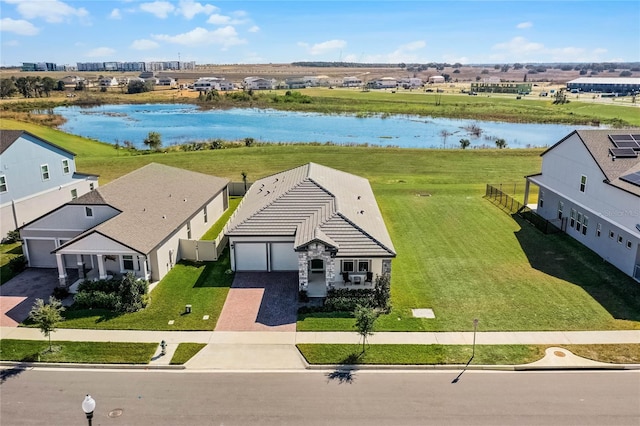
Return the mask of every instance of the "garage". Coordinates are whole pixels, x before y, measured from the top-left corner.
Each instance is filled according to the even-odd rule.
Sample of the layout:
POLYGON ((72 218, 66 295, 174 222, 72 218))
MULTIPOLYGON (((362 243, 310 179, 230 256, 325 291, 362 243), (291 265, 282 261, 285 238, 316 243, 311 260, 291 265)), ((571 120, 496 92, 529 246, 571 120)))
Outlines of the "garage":
POLYGON ((294 250, 293 242, 286 242, 282 243, 270 243, 271 253, 271 271, 298 271, 298 258, 297 254, 294 250))
POLYGON ((235 271, 267 271, 267 257, 268 253, 267 248, 267 243, 239 243, 237 241, 234 245, 235 271))
POLYGON ((56 259, 55 255, 51 253, 56 247, 54 240, 48 240, 28 239, 26 241, 29 258, 29 267, 52 268, 57 267, 56 259))

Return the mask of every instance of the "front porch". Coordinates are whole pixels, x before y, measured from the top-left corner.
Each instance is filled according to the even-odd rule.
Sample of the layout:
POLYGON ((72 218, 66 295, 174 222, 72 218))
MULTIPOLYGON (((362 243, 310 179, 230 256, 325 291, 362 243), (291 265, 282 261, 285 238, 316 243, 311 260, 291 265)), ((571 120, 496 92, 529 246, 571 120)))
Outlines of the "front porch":
POLYGON ((313 273, 309 275, 307 290, 308 297, 326 297, 329 289, 348 289, 352 290, 361 289, 368 289, 372 290, 374 286, 373 280, 369 281, 366 281, 366 275, 355 274, 349 276, 350 281, 346 282, 342 280, 330 283, 327 286, 325 275, 324 273, 313 273))
POLYGON ((73 292, 72 287, 85 280, 106 280, 116 277, 120 277, 132 271, 138 278, 150 280, 151 276, 148 260, 146 256, 127 254, 108 255, 88 253, 84 254, 76 253, 71 254, 61 250, 55 254, 58 268, 60 286, 65 287, 69 287, 71 292, 73 292), (73 282, 67 273, 67 269, 75 269, 77 273, 73 282))

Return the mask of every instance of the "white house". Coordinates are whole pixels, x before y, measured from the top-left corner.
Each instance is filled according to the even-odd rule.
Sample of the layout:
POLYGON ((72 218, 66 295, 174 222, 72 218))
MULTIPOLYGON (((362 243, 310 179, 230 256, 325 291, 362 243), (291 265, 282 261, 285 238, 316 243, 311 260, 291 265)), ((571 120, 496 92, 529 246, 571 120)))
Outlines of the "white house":
POLYGON ((209 90, 226 91, 233 90, 234 88, 233 83, 222 78, 212 77, 202 77, 193 83, 193 89, 197 91, 211 91, 209 90))
POLYGON ((444 76, 436 75, 435 76, 431 76, 428 78, 428 82, 431 83, 435 84, 444 83, 445 81, 445 80, 444 76))
POLYGON ((114 77, 104 77, 99 80, 99 86, 102 87, 117 87, 119 83, 118 81, 119 80, 114 77))
POLYGON ((61 285, 67 285, 67 268, 77 268, 80 279, 89 276, 104 279, 113 274, 132 272, 139 277, 154 281, 160 281, 183 255, 180 250, 180 239, 197 240, 210 228, 228 207, 228 180, 159 164, 153 163, 132 172, 88 193, 25 225, 21 230, 24 252, 30 267, 57 268, 61 285))
POLYGON ((525 195, 525 205, 528 201, 530 183, 539 187, 536 213, 556 224, 562 230, 592 250, 625 273, 640 281, 640 129, 625 130, 576 130, 542 153, 542 171, 538 174, 527 176, 525 195))
POLYGON ((398 84, 402 87, 406 89, 422 87, 423 83, 422 79, 413 77, 409 77, 407 78, 403 78, 398 81, 398 84))
POLYGON ((397 87, 398 83, 397 79, 393 77, 383 77, 369 82, 369 86, 372 88, 378 89, 395 88, 397 87))
POLYGON ((306 290, 311 297, 324 297, 330 288, 347 286, 372 287, 376 275, 391 273, 391 260, 397 255, 368 181, 361 177, 314 163, 308 164, 258 180, 252 185, 226 227, 225 233, 229 238, 232 269, 236 271, 298 271, 300 290, 306 290))
POLYGON ((258 77, 247 77, 243 79, 243 86, 245 90, 270 90, 274 88, 276 84, 276 80, 270 80, 258 77))
POLYGON ((14 230, 36 218, 98 187, 98 175, 77 173, 74 153, 23 130, 0 130, 0 239, 5 238, 8 232, 14 230))
POLYGON ((159 77, 156 84, 161 86, 165 86, 176 87, 177 83, 175 79, 171 77, 159 77))
POLYGON ((363 82, 360 78, 353 76, 348 76, 343 78, 342 85, 344 87, 358 87, 362 86, 363 82))

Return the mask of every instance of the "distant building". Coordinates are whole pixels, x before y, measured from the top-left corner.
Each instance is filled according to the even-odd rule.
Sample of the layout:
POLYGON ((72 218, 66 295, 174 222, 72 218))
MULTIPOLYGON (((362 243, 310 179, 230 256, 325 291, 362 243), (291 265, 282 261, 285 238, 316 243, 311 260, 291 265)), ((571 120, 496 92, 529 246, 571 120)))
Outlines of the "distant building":
POLYGON ((396 78, 392 77, 383 77, 372 81, 367 84, 371 88, 378 89, 395 88, 398 86, 398 82, 396 78))
POLYGON ((640 78, 609 78, 583 77, 567 82, 567 90, 571 91, 576 90, 582 92, 616 93, 621 96, 636 94, 640 92, 640 78))
POLYGON ((422 87, 423 83, 422 79, 418 78, 411 77, 409 78, 404 78, 400 79, 398 83, 400 87, 402 87, 406 89, 422 87))
POLYGON ((471 83, 471 91, 479 93, 527 93, 531 92, 532 88, 532 83, 486 83, 471 83))
POLYGON ((363 82, 360 78, 353 76, 343 77, 342 87, 358 87, 362 86, 363 82))
POLYGON ((431 76, 428 78, 428 82, 433 84, 444 83, 445 81, 445 80, 444 76, 437 75, 435 76, 431 76))
POLYGON ((233 90, 234 88, 233 83, 222 78, 214 77, 203 77, 195 81, 193 85, 193 89, 197 91, 210 91, 208 90, 226 91, 233 90))
POLYGON ((246 77, 243 81, 243 86, 245 90, 270 90, 274 88, 276 81, 272 79, 270 80, 258 77, 246 77))

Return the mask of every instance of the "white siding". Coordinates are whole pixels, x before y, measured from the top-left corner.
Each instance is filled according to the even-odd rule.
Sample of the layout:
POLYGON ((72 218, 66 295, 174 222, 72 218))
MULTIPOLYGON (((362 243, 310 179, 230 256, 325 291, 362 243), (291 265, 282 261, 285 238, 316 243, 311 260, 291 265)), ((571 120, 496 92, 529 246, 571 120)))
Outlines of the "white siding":
POLYGON ((270 243, 271 263, 271 270, 276 271, 298 271, 298 255, 294 250, 293 243, 275 243, 270 243))
POLYGON ((267 271, 268 267, 267 248, 267 243, 235 243, 233 249, 235 256, 235 271, 267 271))

